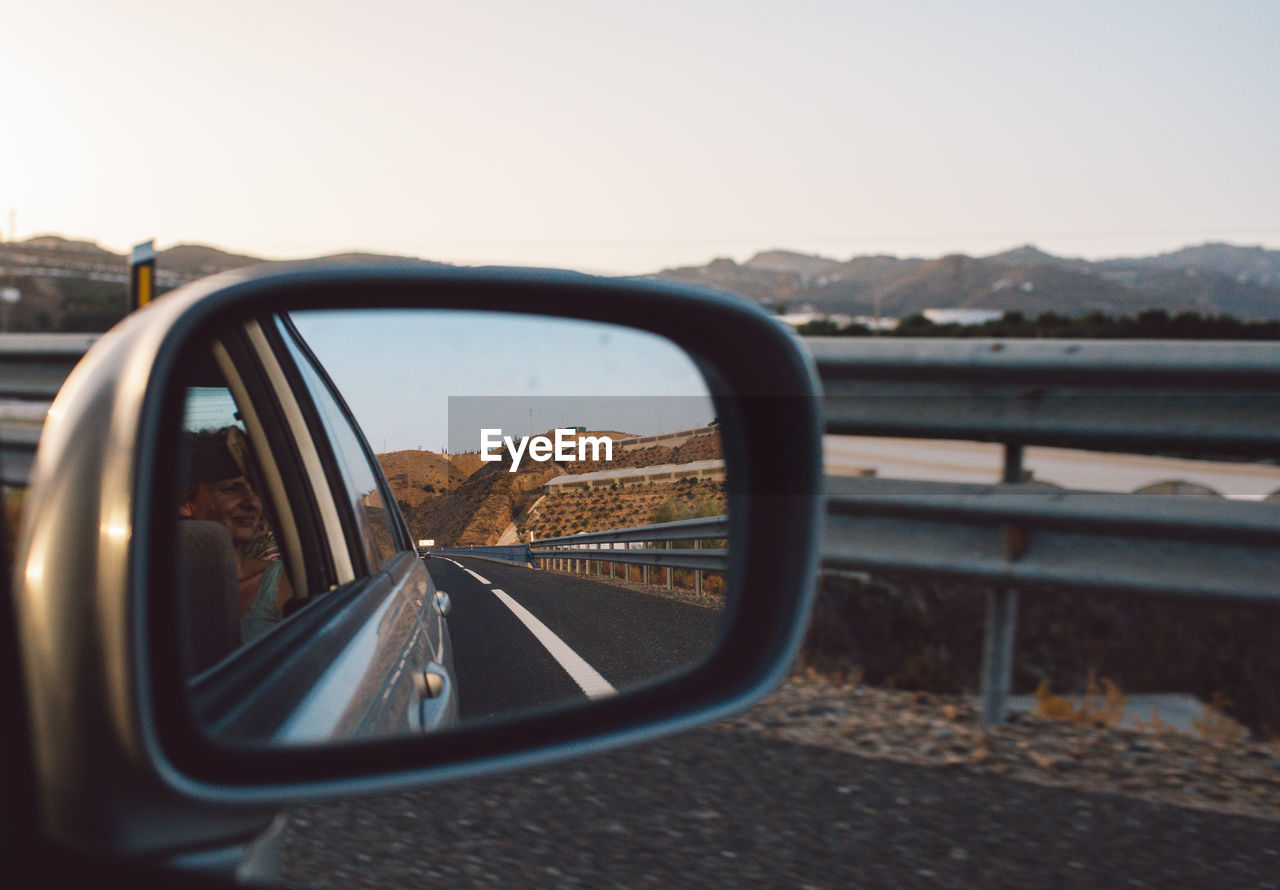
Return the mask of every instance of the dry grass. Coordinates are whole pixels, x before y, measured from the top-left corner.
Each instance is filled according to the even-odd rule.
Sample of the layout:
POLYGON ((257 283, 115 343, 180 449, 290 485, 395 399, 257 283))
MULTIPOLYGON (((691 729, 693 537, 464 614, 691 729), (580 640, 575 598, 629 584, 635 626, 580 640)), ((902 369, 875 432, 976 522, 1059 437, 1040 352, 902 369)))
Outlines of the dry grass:
MULTIPOLYGON (((1035 693, 1038 715, 1049 718, 1090 725, 1110 727, 1117 726, 1124 717, 1129 698, 1112 682, 1106 678, 1098 679, 1091 670, 1085 694, 1078 705, 1066 698, 1052 694, 1048 681, 1043 681, 1035 693)), ((1232 703, 1224 692, 1216 692, 1201 718, 1192 720, 1191 725, 1197 736, 1206 741, 1217 744, 1239 744, 1249 740, 1249 732, 1243 725, 1228 716, 1232 703)), ((1136 729, 1166 735, 1177 731, 1162 720, 1156 711, 1149 721, 1130 720, 1136 729)))
POLYGON ((1233 703, 1224 692, 1219 691, 1214 694, 1202 717, 1192 721, 1192 725, 1199 736, 1209 742, 1221 744, 1237 744, 1248 740, 1249 733, 1243 726, 1227 715, 1233 703))
POLYGON ((1094 673, 1090 670, 1085 694, 1078 705, 1066 698, 1052 694, 1048 680, 1042 681, 1035 694, 1037 705, 1036 713, 1047 718, 1065 720, 1077 723, 1113 727, 1122 720, 1129 700, 1113 682, 1103 677, 1100 682, 1094 673))

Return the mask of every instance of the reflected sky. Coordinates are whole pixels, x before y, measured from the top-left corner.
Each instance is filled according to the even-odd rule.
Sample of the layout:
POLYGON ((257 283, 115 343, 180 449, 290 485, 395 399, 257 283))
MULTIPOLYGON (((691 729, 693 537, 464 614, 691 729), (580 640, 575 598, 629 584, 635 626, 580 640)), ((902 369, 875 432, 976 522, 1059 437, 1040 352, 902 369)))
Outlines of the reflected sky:
POLYGON ((497 427, 514 436, 566 425, 647 435, 706 425, 715 415, 704 381, 691 359, 675 346, 652 334, 600 323, 509 314, 434 310, 365 310, 295 312, 292 319, 347 401, 375 451, 419 450, 477 451, 479 426, 497 427))

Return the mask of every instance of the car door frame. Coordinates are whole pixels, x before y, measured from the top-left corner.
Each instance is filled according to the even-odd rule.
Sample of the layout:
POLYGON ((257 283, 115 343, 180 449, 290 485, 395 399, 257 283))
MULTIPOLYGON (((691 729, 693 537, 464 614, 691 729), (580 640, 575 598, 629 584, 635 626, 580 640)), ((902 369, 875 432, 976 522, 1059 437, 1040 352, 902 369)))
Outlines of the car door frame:
MULTIPOLYGON (((444 723, 456 714, 456 695, 447 665, 451 658, 445 631, 432 646, 421 616, 433 617, 434 588, 411 547, 407 530, 395 507, 386 511, 394 552, 380 567, 371 565, 366 549, 367 521, 354 506, 336 445, 308 386, 270 320, 248 321, 242 336, 228 335, 225 345, 235 356, 240 385, 256 413, 269 413, 277 423, 256 432, 268 441, 256 443, 272 454, 294 451, 276 464, 299 458, 305 472, 292 474, 287 510, 320 513, 302 524, 320 530, 321 550, 330 564, 312 567, 316 575, 336 582, 293 615, 196 678, 192 688, 195 720, 221 739, 289 741, 372 737, 444 723), (414 678, 430 668, 445 679, 433 707, 423 708, 424 684, 414 678), (382 669, 387 661, 399 664, 395 671, 382 669)), ((299 338, 298 345, 359 446, 384 504, 390 504, 387 485, 356 422, 319 363, 299 338)), ((316 553, 315 541, 303 549, 316 553)))

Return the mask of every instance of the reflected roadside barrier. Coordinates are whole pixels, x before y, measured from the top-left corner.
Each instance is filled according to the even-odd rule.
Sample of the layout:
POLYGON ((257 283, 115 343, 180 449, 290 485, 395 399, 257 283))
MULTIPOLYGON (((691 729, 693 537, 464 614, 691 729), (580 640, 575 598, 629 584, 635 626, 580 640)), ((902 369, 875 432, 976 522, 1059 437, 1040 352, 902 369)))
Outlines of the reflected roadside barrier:
POLYGON ((674 589, 673 571, 690 570, 695 573, 695 592, 700 596, 703 591, 704 572, 728 572, 728 549, 703 545, 725 540, 729 535, 729 517, 723 515, 551 538, 520 546, 482 546, 431 550, 432 554, 487 558, 510 564, 528 564, 534 567, 604 577, 607 565, 608 578, 616 579, 617 566, 638 565, 642 570, 642 584, 650 584, 650 569, 664 569, 666 589, 674 589), (678 543, 692 545, 688 548, 672 546, 678 543))

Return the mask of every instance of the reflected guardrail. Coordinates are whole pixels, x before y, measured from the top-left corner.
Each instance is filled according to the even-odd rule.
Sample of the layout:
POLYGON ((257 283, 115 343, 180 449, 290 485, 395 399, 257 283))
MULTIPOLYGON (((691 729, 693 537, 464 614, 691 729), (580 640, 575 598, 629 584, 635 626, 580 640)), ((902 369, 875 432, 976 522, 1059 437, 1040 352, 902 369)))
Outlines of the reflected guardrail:
POLYGON ((443 548, 419 548, 420 556, 470 556, 487 559, 512 565, 526 565, 535 567, 532 554, 527 545, 481 545, 477 546, 443 548))
POLYGON ((716 516, 557 537, 515 546, 478 546, 462 548, 432 548, 429 555, 470 556, 492 559, 510 564, 528 564, 534 567, 605 577, 616 578, 616 567, 635 565, 642 568, 642 583, 650 583, 650 569, 664 569, 667 590, 674 587, 673 571, 686 570, 695 572, 695 592, 702 594, 703 572, 727 572, 729 564, 729 550, 723 547, 703 547, 704 543, 726 540, 729 534, 728 516, 716 516), (664 544, 659 549, 647 545, 664 544))

